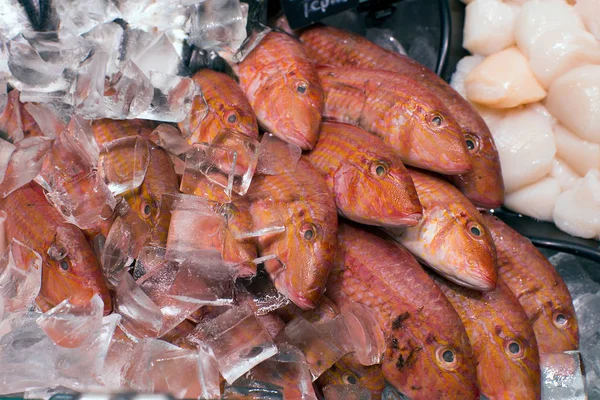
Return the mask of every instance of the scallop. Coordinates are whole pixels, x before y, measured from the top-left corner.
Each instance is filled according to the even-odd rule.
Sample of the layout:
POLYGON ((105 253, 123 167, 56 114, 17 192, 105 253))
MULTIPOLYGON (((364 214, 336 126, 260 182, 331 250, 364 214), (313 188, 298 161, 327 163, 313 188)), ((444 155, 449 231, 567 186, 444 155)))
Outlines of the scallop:
POLYGON ((510 108, 520 105, 536 102, 546 97, 546 92, 536 80, 531 71, 527 60, 515 46, 488 57, 471 71, 464 82, 468 99, 486 106, 496 108, 510 108))
POLYGON ((560 29, 578 27, 585 30, 584 25, 575 10, 563 0, 530 0, 523 5, 515 23, 515 39, 518 46, 525 56, 529 57, 530 51, 543 33, 556 29, 560 29))
POLYGON ((600 231, 600 171, 596 169, 590 171, 582 178, 580 178, 572 188, 562 193, 557 199, 553 213, 554 221, 558 228, 572 235, 585 238, 598 238, 600 231))
POLYGON ((573 69, 554 81, 549 89, 546 106, 553 116, 557 118, 565 127, 583 139, 593 142, 600 143, 600 65, 587 65, 573 69))
POLYGON ((578 175, 583 176, 591 169, 600 169, 600 144, 586 141, 573 134, 562 125, 557 124, 554 128, 556 146, 557 148, 557 156, 566 162, 578 175))
POLYGON ((505 201, 504 205, 508 208, 519 213, 530 216, 537 219, 547 221, 552 221, 554 205, 562 190, 559 180, 553 177, 545 177, 539 181, 518 190, 505 196, 505 201))
POLYGON ((457 64, 456 70, 453 74, 451 80, 451 85, 462 97, 467 98, 465 86, 465 80, 469 73, 486 58, 479 55, 477 55, 463 57, 457 64))
POLYGON ((476 0, 468 4, 465 11, 465 18, 463 42, 463 47, 474 54, 483 55, 489 55, 509 47, 515 43, 514 32, 514 28, 516 20, 520 7, 504 3, 500 0, 476 0))
POLYGON ((474 107, 478 112, 483 119, 490 130, 503 120, 509 110, 507 109, 496 109, 487 107, 473 103, 474 107))
POLYGON ((565 162, 561 158, 556 157, 552 163, 552 169, 550 175, 551 176, 557 179, 559 183, 562 190, 563 191, 567 190, 573 187, 577 181, 581 176, 572 168, 565 162))
POLYGON ((595 36, 596 39, 600 40, 600 2, 597 0, 577 0, 576 4, 574 5, 574 9, 578 14, 584 23, 588 31, 595 36))
POLYGON ((556 148, 552 126, 552 119, 539 110, 541 105, 530 105, 532 106, 521 107, 507 112, 505 118, 490 127, 499 155, 502 168, 502 173, 506 192, 510 193, 528 185, 534 183, 550 173, 556 152, 556 148))
POLYGON ((544 32, 531 48, 529 54, 529 62, 532 72, 543 87, 547 89, 555 79, 574 68, 591 63, 600 63, 600 45, 593 35, 586 31, 577 27, 565 27, 544 32))

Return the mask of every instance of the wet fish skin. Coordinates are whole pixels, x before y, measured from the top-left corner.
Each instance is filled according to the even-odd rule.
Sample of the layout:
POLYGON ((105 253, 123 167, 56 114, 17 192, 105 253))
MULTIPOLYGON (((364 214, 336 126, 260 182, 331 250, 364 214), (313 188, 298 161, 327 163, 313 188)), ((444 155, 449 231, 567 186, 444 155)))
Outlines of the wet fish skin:
POLYGON ((460 127, 449 110, 431 91, 417 80, 387 71, 348 67, 319 67, 317 71, 325 94, 324 118, 356 125, 376 135, 391 147, 401 158, 405 164, 441 173, 450 174, 464 173, 471 169, 470 157, 460 127))
POLYGON ((274 206, 254 207, 251 214, 255 220, 271 220, 274 213, 278 213, 285 226, 285 232, 258 237, 258 251, 260 256, 276 254, 286 267, 281 269, 277 262, 272 260, 265 262, 265 266, 275 284, 276 288, 302 309, 314 308, 322 294, 333 263, 337 246, 337 212, 334 200, 319 172, 303 156, 298 162, 294 171, 283 171, 278 175, 259 175, 254 177, 248 193, 252 196, 261 193, 271 195, 274 201, 274 206))
POLYGON ((60 213, 48 203, 40 186, 32 182, 16 190, 0 202, 0 209, 5 210, 8 215, 5 225, 7 241, 16 239, 35 250, 42 258, 42 285, 36 301, 44 313, 69 297, 73 300, 89 300, 94 294, 98 294, 104 302, 104 315, 110 314, 112 307, 112 301, 99 264, 82 231, 73 225, 64 222, 60 213), (57 259, 56 254, 66 254, 65 258, 57 259))
POLYGON ((299 37, 304 44, 307 53, 319 64, 335 66, 383 69, 411 77, 426 85, 446 106, 463 130, 464 139, 468 144, 472 170, 449 178, 476 206, 486 208, 496 208, 504 202, 504 187, 498 153, 489 129, 475 108, 434 72, 408 57, 385 50, 359 35, 332 27, 315 25, 300 32, 299 37))
POLYGON ((578 323, 571 296, 565 283, 554 267, 539 251, 531 242, 490 213, 482 212, 483 221, 490 231, 496 246, 498 257, 498 267, 499 277, 503 279, 517 298, 527 314, 535 332, 540 353, 554 353, 578 349, 579 345, 578 323))
POLYGON ((323 388, 329 385, 359 385, 367 388, 371 393, 371 400, 379 400, 386 384, 381 365, 365 366, 361 365, 356 358, 353 353, 349 353, 336 362, 331 368, 326 371, 318 378, 317 383, 323 388))
POLYGON ((491 399, 541 399, 541 383, 540 360, 537 341, 527 315, 510 289, 502 280, 498 279, 495 291, 485 293, 478 292, 458 286, 431 273, 435 283, 439 286, 460 316, 466 329, 477 360, 477 374, 482 394, 491 399))
POLYGON ((392 241, 343 222, 339 228, 339 246, 334 269, 327 284, 327 294, 339 307, 349 300, 368 306, 375 313, 386 338, 387 346, 382 367, 383 373, 387 381, 411 399, 479 399, 476 375, 476 366, 472 349, 463 325, 458 315, 444 295, 410 253, 392 241), (455 359, 451 362, 445 362, 440 355, 447 350, 452 351, 455 359))
POLYGON ((416 225, 422 214, 422 208, 411 178, 399 157, 381 141, 362 129, 346 124, 331 122, 322 122, 319 141, 315 147, 307 156, 308 160, 323 173, 329 188, 334 194, 339 214, 353 221, 371 225, 397 227, 416 225))
POLYGON ((449 183, 424 171, 408 168, 424 210, 423 217, 417 226, 407 228, 402 231, 388 229, 388 232, 417 258, 448 279, 462 286, 481 291, 493 291, 498 276, 496 251, 492 237, 478 211, 460 191, 449 183))
POLYGON ((263 39, 243 61, 234 67, 240 81, 240 85, 250 102, 260 125, 265 129, 287 142, 295 144, 304 150, 311 150, 317 141, 323 108, 323 94, 313 61, 305 53, 301 43, 287 34, 278 32, 270 32, 263 39))
POLYGON ((258 138, 258 124, 250 103, 236 82, 226 74, 208 69, 201 69, 192 76, 192 80, 201 88, 202 94, 194 98, 189 118, 177 124, 181 132, 189 132, 190 136, 187 139, 190 144, 205 142, 210 143, 223 128, 231 129, 253 138, 258 138))

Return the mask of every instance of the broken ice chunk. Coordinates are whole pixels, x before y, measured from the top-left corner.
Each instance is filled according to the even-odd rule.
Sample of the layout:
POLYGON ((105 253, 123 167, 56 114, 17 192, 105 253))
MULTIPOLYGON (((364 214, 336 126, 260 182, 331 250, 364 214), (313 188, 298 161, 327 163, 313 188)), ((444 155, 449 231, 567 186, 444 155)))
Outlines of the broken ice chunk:
POLYGON ((283 141, 267 131, 264 135, 260 143, 258 154, 258 163, 256 173, 268 175, 276 175, 286 171, 293 172, 302 154, 302 150, 298 146, 283 141))
POLYGON ((0 18, 0 35, 6 37, 6 39, 11 39, 20 33, 25 30, 31 29, 31 23, 21 2, 16 0, 4 2, 2 6, 2 18, 0 18))
POLYGON ((73 303, 69 298, 65 300, 41 316, 36 321, 38 324, 52 340, 57 345, 62 347, 73 348, 81 346, 86 341, 90 340, 92 335, 96 336, 102 324, 103 309, 104 305, 102 300, 98 295, 94 295, 92 298, 82 304, 73 303))
POLYGON ((40 255, 32 249, 14 238, 9 245, 0 262, 0 293, 3 300, 5 310, 12 313, 26 310, 33 304, 40 290, 42 275, 42 259, 40 255))
POLYGON ((212 265, 206 266, 200 259, 193 263, 187 262, 180 265, 179 270, 172 286, 169 291, 169 295, 173 298, 182 302, 200 305, 212 305, 217 306, 232 305, 234 301, 234 297, 233 280, 226 265, 212 265))
POLYGON ((279 353, 259 364, 242 377, 238 379, 230 386, 226 387, 225 394, 234 396, 248 393, 259 394, 267 398, 276 397, 286 399, 300 399, 304 400, 317 399, 312 383, 310 371, 302 353, 297 347, 286 344, 278 345, 279 353))
POLYGON ((189 151, 191 147, 187 141, 182 136, 179 130, 175 126, 168 124, 161 124, 154 129, 154 131, 150 134, 149 139, 158 146, 163 148, 173 154, 177 156, 189 151))
POLYGON ((0 185, 0 196, 4 198, 17 189, 25 185, 35 178, 42 168, 43 163, 52 143, 51 139, 44 137, 31 137, 22 140, 16 144, 16 149, 12 154, 2 182, 0 185))
POLYGON ((348 304, 344 304, 340 310, 349 333, 349 338, 351 342, 354 353, 360 363, 365 366, 377 364, 381 362, 381 358, 385 351, 385 339, 382 331, 374 313, 370 308, 359 303, 352 302, 348 304))
POLYGON ((105 110, 103 111, 104 115, 97 115, 98 118, 104 117, 118 119, 134 118, 149 108, 153 98, 154 90, 150 81, 136 65, 131 60, 127 60, 121 65, 119 70, 106 82, 104 90, 104 100, 105 110))
POLYGON ((120 13, 111 0, 57 0, 53 3, 56 5, 56 10, 61 21, 60 25, 78 35, 80 35, 91 30, 97 25, 101 23, 113 20, 120 17, 120 13))
POLYGON ((246 22, 242 14, 239 0, 206 0, 194 6, 194 13, 192 17, 192 29, 190 35, 190 42, 200 48, 218 48, 235 52, 237 51, 246 38, 246 22))
POLYGON ((130 191, 139 187, 144 180, 150 161, 150 148, 147 139, 140 136, 130 136, 113 140, 103 145, 100 152, 99 163, 99 169, 108 187, 114 195, 118 195, 130 191))
POLYGON ((0 182, 2 182, 4 178, 6 172, 12 155, 16 148, 13 144, 5 140, 0 139, 0 182))
POLYGON ((145 280, 149 278, 168 261, 165 258, 166 249, 161 247, 145 246, 140 250, 135 264, 133 276, 136 280, 138 284, 142 284, 145 280))
POLYGON ((298 316, 286 326, 285 331, 287 338, 303 352, 308 363, 314 381, 325 371, 346 354, 346 352, 338 347, 328 339, 326 335, 312 324, 307 321, 303 318, 298 316))
POLYGON ((54 139, 66 128, 66 124, 64 120, 57 115, 53 109, 46 104, 40 104, 28 103, 24 105, 25 110, 29 113, 39 127, 44 136, 54 139))
MULTIPOLYGON (((202 383, 206 382, 206 376, 202 376, 202 370, 199 358, 202 357, 197 352, 183 349, 161 340, 151 339, 146 339, 136 345, 130 361, 123 369, 124 381, 128 383, 131 389, 145 393, 169 393, 175 398, 199 398, 203 390, 202 383)), ((215 387, 214 377, 209 386, 215 387)))
POLYGON ((277 348, 269 334, 256 318, 248 306, 234 308, 207 322, 198 325, 197 330, 203 340, 212 350, 218 363, 220 372, 227 382, 231 384, 241 376, 263 361, 271 357, 277 353, 277 348))
POLYGON ((23 36, 30 44, 44 61, 53 65, 63 66, 63 68, 70 67, 75 67, 88 56, 91 49, 90 43, 80 36, 76 36, 64 29, 59 31, 49 31, 45 32, 31 31, 24 32, 23 36))
POLYGON ((570 351, 561 353, 540 354, 540 364, 542 375, 542 399, 566 399, 581 400, 586 399, 584 377, 582 371, 581 357, 579 351, 570 351))
POLYGON ((162 327, 162 316, 161 311, 157 305, 152 302, 129 274, 124 274, 116 290, 116 312, 122 316, 122 319, 119 326, 129 336, 135 338, 157 337, 162 327))
POLYGON ((239 195, 246 195, 257 166, 259 142, 255 139, 242 134, 236 131, 227 129, 222 129, 214 138, 211 143, 211 146, 224 148, 235 151, 237 156, 234 163, 229 164, 223 159, 219 164, 225 173, 231 173, 231 167, 233 167, 233 179, 232 190, 239 195))
POLYGON ((151 71, 171 75, 177 75, 181 66, 181 60, 171 42, 165 33, 163 33, 146 48, 140 53, 132 58, 135 63, 146 76, 150 78, 151 71))
POLYGON ((46 62, 29 42, 21 35, 11 41, 9 49, 9 55, 8 66, 14 78, 23 83, 32 86, 44 86, 52 83, 58 80, 62 76, 65 66, 46 62))
POLYGON ((278 234, 285 231, 285 226, 281 215, 275 205, 275 202, 271 194, 264 192, 250 194, 235 202, 236 206, 243 212, 247 212, 252 218, 252 222, 251 226, 240 226, 232 232, 237 239, 240 240, 247 238, 265 236, 278 234))
POLYGON ((150 71, 149 77, 151 84, 154 88, 153 97, 149 106, 146 110, 136 117, 143 119, 155 120, 165 122, 179 122, 183 120, 190 111, 193 100, 196 95, 196 86, 190 78, 186 78, 174 75, 169 75, 154 71, 150 71))
POLYGON ((198 349, 199 363, 199 380, 201 389, 200 392, 200 398, 217 398, 221 396, 220 379, 217 362, 211 349, 205 345, 200 345, 198 349))
POLYGON ((102 251, 101 260, 103 271, 108 283, 114 287, 118 285, 123 275, 127 273, 127 267, 133 262, 132 255, 134 239, 129 225, 121 217, 117 217, 113 223, 107 237, 102 251))
POLYGON ((108 53, 101 51, 97 51, 94 55, 83 62, 78 69, 77 77, 74 96, 74 104, 78 115, 94 117, 99 114, 104 106, 104 91, 106 68, 109 57, 108 53))
POLYGON ((332 385, 328 385, 323 388, 323 393, 326 400, 344 400, 348 399, 357 400, 371 400, 371 393, 369 389, 363 386, 358 385, 334 384, 332 385))
POLYGON ((112 76, 117 70, 117 62, 118 52, 124 33, 123 28, 118 24, 114 22, 108 22, 97 26, 93 29, 85 34, 83 37, 91 43, 95 52, 103 52, 109 55, 106 67, 106 76, 112 76))

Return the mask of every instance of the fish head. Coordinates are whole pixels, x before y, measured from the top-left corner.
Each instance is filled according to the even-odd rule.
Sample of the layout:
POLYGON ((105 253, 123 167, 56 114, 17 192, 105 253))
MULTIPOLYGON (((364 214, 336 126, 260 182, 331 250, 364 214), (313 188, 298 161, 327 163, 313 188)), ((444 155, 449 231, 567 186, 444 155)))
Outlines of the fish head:
POLYGON ((372 225, 391 227, 415 226, 422 216, 422 208, 411 177, 400 160, 392 155, 386 156, 374 154, 368 148, 362 151, 351 154, 347 163, 337 170, 334 177, 334 192, 336 196, 336 204, 345 217, 354 221, 372 225))
POLYGON ((561 351, 567 351, 579 349, 579 334, 577 317, 570 298, 564 298, 557 296, 553 298, 540 299, 542 303, 535 314, 529 317, 533 322, 533 327, 534 331, 543 334, 543 340, 540 340, 539 346, 541 351, 545 353, 561 351))
MULTIPOLYGON (((303 310, 315 308, 325 288, 326 282, 333 265, 337 244, 337 213, 332 199, 324 201, 302 199, 287 202, 275 208, 282 219, 285 231, 275 235, 271 235, 259 238, 259 246, 264 254, 275 254, 279 258, 265 261, 265 268, 272 278, 277 289, 303 310)), ((274 212, 272 207, 268 212, 274 212)), ((330 197, 330 194, 322 194, 330 197)))
POLYGON ((235 131, 243 135, 254 138, 258 138, 258 125, 253 111, 225 102, 221 99, 213 99, 208 101, 209 105, 209 112, 201 121, 188 140, 190 144, 202 142, 206 142, 210 143, 223 129, 227 129, 235 131))
POLYGON ((319 377, 318 382, 321 387, 325 387, 329 385, 358 385, 367 388, 371 393, 373 398, 379 398, 385 387, 386 383, 380 365, 363 366, 351 352, 339 360, 319 377))
POLYGON ((244 238, 242 237, 253 229, 253 222, 246 202, 239 200, 236 205, 234 202, 220 204, 217 211, 221 216, 226 227, 224 231, 224 235, 222 247, 222 256, 224 261, 236 263, 239 277, 248 277, 256 274, 256 265, 251 261, 257 258, 256 244, 254 238, 244 238))
MULTIPOLYGON (((431 93, 419 91, 419 95, 415 96, 408 107, 411 117, 407 126, 415 132, 411 134, 412 142, 411 152, 418 154, 423 158, 423 162, 431 164, 431 169, 435 171, 436 166, 440 166, 444 169, 439 171, 445 174, 455 174, 469 172, 472 168, 470 156, 465 143, 462 129, 446 107, 431 93)), ((392 112, 387 118, 395 118, 392 112)))
POLYGON ((258 118, 264 124, 266 129, 288 143, 292 143, 304 150, 311 150, 317 142, 324 103, 323 93, 316 72, 309 72, 295 71, 284 75, 283 79, 279 76, 273 76, 263 87, 259 88, 256 94, 256 103, 263 102, 268 103, 268 107, 255 107, 258 118))
POLYGON ((112 303, 110 294, 99 263, 96 257, 81 231, 73 226, 66 225, 57 228, 55 239, 43 258, 44 266, 43 271, 41 296, 47 305, 54 306, 68 298, 74 304, 80 302, 86 302, 97 293, 104 303, 104 315, 109 314, 112 310, 112 303))
POLYGON ((421 231, 421 237, 426 246, 436 250, 433 256, 438 260, 434 263, 428 262, 431 266, 448 279, 462 286, 472 289, 485 292, 494 290, 498 276, 496 250, 491 234, 480 218, 476 209, 470 212, 458 203, 445 203, 440 206, 431 208, 423 219, 426 225, 421 231))

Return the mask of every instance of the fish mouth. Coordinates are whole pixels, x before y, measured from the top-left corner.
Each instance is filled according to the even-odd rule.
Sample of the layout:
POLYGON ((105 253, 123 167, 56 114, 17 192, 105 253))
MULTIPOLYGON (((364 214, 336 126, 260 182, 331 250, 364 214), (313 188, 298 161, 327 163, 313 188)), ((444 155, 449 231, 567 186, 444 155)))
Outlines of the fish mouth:
POLYGON ((388 228, 398 228, 411 227, 416 226, 423 217, 423 213, 415 213, 407 215, 398 217, 384 218, 381 226, 388 228))
POLYGON ((443 275, 449 280, 452 281, 461 286, 478 291, 485 292, 490 292, 495 290, 496 286, 496 280, 490 277, 481 274, 465 276, 460 276, 447 274, 439 272, 443 275))
POLYGON ((293 144, 299 147, 303 150, 311 150, 314 146, 308 139, 300 134, 300 133, 297 132, 293 135, 289 135, 283 139, 283 140, 293 144))
POLYGON ((297 306, 304 310, 310 310, 316 308, 316 302, 309 299, 292 288, 290 288, 286 285, 275 285, 278 286, 278 290, 297 306))

